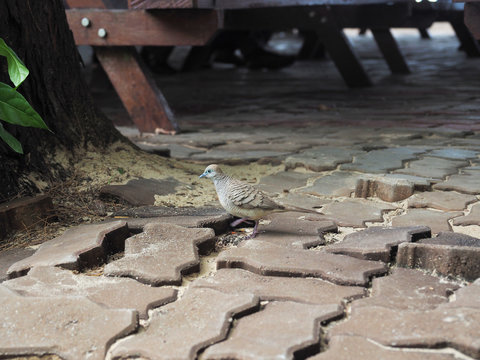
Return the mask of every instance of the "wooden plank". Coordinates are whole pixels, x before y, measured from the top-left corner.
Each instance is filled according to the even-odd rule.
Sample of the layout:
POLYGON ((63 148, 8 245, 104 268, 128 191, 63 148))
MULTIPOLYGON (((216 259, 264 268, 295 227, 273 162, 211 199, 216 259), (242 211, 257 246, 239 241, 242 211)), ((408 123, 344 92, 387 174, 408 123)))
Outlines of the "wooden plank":
POLYGON ((386 3, 388 1, 382 0, 267 0, 269 1, 261 0, 217 0, 215 3, 215 9, 231 9, 263 8, 283 7, 302 6, 310 6, 333 5, 353 5, 376 4, 386 3))
POLYGON ((151 46, 204 45, 219 27, 217 11, 210 10, 180 11, 176 12, 135 10, 101 10, 71 9, 66 11, 68 21, 77 45, 112 46, 138 45, 151 46), (100 28, 106 29, 106 36, 102 38, 97 34, 100 28), (84 17, 90 20, 90 26, 84 27, 81 22, 84 17))
POLYGON ((205 9, 210 9, 214 8, 215 0, 129 0, 129 8, 136 9, 186 9, 190 8, 205 9))
POLYGON ((95 50, 98 58, 132 120, 141 132, 157 132, 171 134, 175 134, 179 129, 172 112, 166 100, 154 81, 152 76, 147 68, 143 64, 134 47, 96 47, 95 50))
POLYGON ((371 29, 373 35, 375 40, 387 63, 392 73, 397 74, 406 74, 410 73, 409 68, 401 52, 395 39, 388 28, 383 29, 371 29))
POLYGON ((66 9, 81 8, 92 8, 105 9, 106 7, 102 0, 66 0, 64 1, 66 9))

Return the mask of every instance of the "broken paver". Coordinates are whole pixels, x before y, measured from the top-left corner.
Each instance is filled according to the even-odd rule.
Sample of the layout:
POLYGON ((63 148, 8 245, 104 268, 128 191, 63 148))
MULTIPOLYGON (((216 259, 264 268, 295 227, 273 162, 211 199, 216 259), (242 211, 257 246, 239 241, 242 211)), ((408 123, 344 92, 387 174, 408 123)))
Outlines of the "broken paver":
POLYGON ((155 195, 166 195, 175 193, 175 190, 181 183, 177 180, 173 178, 161 179, 150 179, 141 178, 137 179, 133 179, 122 185, 109 185, 103 186, 100 190, 100 194, 104 196, 107 195, 118 198, 134 206, 153 205, 155 202, 155 195))
POLYGON ((391 360, 454 360, 458 358, 453 354, 443 353, 441 349, 437 352, 426 352, 421 350, 409 349, 403 349, 395 347, 389 347, 379 344, 364 336, 339 335, 331 337, 328 343, 328 348, 323 352, 307 359, 310 360, 350 359, 354 353, 354 359, 359 360, 386 359, 391 360))
POLYGON ((383 262, 362 260, 347 256, 326 253, 319 251, 294 249, 283 246, 256 240, 249 240, 242 243, 240 247, 229 249, 220 253, 217 259, 217 268, 241 268, 258 274, 276 276, 316 277, 342 285, 366 285, 370 276, 384 274, 387 268, 383 262))
POLYGON ((97 303, 105 305, 110 308, 123 309, 134 309, 138 311, 141 318, 147 318, 147 312, 151 309, 175 300, 177 292, 173 289, 153 287, 142 284, 132 279, 120 278, 112 278, 101 276, 89 276, 82 274, 74 274, 73 272, 55 267, 33 267, 26 276, 4 282, 2 285, 27 296, 44 297, 84 296, 97 303))
POLYGON ((292 155, 286 158, 285 163, 286 170, 298 167, 304 167, 307 169, 318 172, 330 170, 333 170, 340 164, 351 162, 354 156, 362 153, 362 151, 347 147, 322 147, 318 148, 314 148, 306 150, 298 154, 292 155))
POLYGON ((480 310, 475 308, 457 307, 452 304, 451 308, 448 307, 449 303, 439 305, 436 309, 422 311, 414 310, 407 310, 401 311, 380 306, 360 307, 352 310, 350 320, 340 323, 331 329, 330 335, 332 338, 339 335, 346 336, 362 336, 386 346, 391 346, 397 348, 421 348, 434 349, 444 347, 450 347, 474 358, 480 357, 480 343, 477 338, 480 331, 480 310))
POLYGON ((357 181, 361 175, 350 172, 336 171, 331 174, 323 176, 316 180, 315 181, 312 186, 307 187, 299 191, 301 193, 309 194, 317 196, 349 196, 355 189, 357 181))
POLYGON ((451 227, 448 220, 462 215, 462 212, 443 212, 425 209, 408 209, 406 214, 394 217, 392 220, 392 226, 419 226, 423 225, 431 228, 432 233, 436 234, 442 231, 451 231, 451 227))
POLYGON ((383 177, 373 177, 369 178, 362 178, 358 179, 355 190, 355 197, 367 198, 368 197, 377 197, 384 201, 393 202, 404 200, 413 194, 414 190, 414 184, 408 180, 383 177))
POLYGON ((472 281, 480 277, 480 247, 476 246, 463 246, 449 245, 430 243, 404 243, 398 246, 397 261, 397 265, 402 267, 419 268, 434 271, 439 274, 444 275, 458 276, 470 281, 472 281))
POLYGON ((436 179, 444 179, 446 176, 458 173, 458 169, 469 165, 469 163, 464 161, 456 160, 452 160, 439 158, 429 157, 425 157, 422 159, 409 162, 409 167, 407 168, 396 170, 395 173, 407 174, 411 175, 424 177, 436 179))
POLYGON ((363 298, 352 303, 352 308, 371 306, 379 306, 402 310, 422 310, 433 309, 442 303, 447 303, 451 294, 460 287, 456 284, 447 282, 437 277, 426 274, 419 270, 400 268, 394 268, 391 274, 387 277, 374 278, 372 282, 372 289, 370 297, 363 298))
POLYGON ((440 190, 451 191, 449 190, 457 191, 461 193, 471 194, 476 195, 480 194, 480 177, 477 171, 464 171, 460 174, 456 174, 449 177, 448 179, 433 186, 434 189, 440 190))
POLYGON ((392 248, 397 246, 401 243, 415 241, 422 238, 431 237, 431 233, 430 228, 423 226, 414 226, 410 227, 387 228, 381 227, 371 227, 365 230, 346 235, 342 242, 332 244, 325 248, 327 252, 352 256, 360 259, 371 260, 379 260, 385 262, 392 261, 391 256, 392 248))
POLYGON ((2 335, 0 339, 0 347, 2 356, 13 357, 31 355, 55 354, 66 360, 88 359, 97 360, 104 359, 107 350, 115 340, 132 332, 137 328, 137 313, 132 310, 107 308, 83 297, 36 297, 22 296, 0 285, 0 316, 2 320, 2 335))
POLYGON ((76 270, 80 270, 85 267, 98 265, 105 261, 108 254, 123 250, 125 240, 129 234, 128 228, 125 221, 115 221, 91 225, 83 225, 69 229, 62 235, 42 244, 33 255, 13 264, 8 270, 9 277, 16 277, 24 274, 31 268, 35 266, 59 266, 67 269, 76 270))
POLYGON ((106 265, 104 271, 104 275, 130 277, 147 284, 158 286, 168 284, 180 284, 184 273, 198 270, 199 262, 198 247, 208 245, 215 236, 213 229, 197 228, 188 228, 166 223, 152 223, 146 225, 143 232, 127 239, 125 243, 125 256, 106 265))
POLYGON ((256 186, 263 191, 270 193, 282 193, 290 191, 292 189, 305 186, 309 178, 314 177, 313 174, 308 174, 291 171, 287 172, 286 171, 263 177, 260 179, 260 183, 256 186))
POLYGON ((294 212, 286 212, 268 215, 269 223, 260 225, 259 230, 260 232, 255 239, 262 241, 271 242, 275 244, 280 245, 301 248, 307 248, 325 244, 323 234, 327 232, 337 232, 337 225, 331 220, 320 214, 316 215, 314 214, 294 212))
POLYGON ((262 276, 246 270, 225 268, 218 270, 213 276, 196 280, 192 283, 191 287, 210 288, 226 293, 238 294, 247 293, 253 294, 258 297, 262 301, 291 301, 312 304, 339 304, 346 300, 351 300, 361 298, 364 294, 364 288, 357 286, 343 286, 334 284, 320 279, 310 278, 285 277, 273 276, 262 276))
POLYGON ((227 359, 236 358, 256 360, 261 359, 293 359, 295 352, 315 345, 319 348, 320 323, 340 316, 344 314, 339 306, 331 305, 317 305, 296 303, 288 302, 273 302, 266 305, 265 309, 248 316, 239 319, 226 340, 207 348, 203 355, 204 359, 227 359))
POLYGON ((464 210, 468 204, 478 201, 476 197, 472 195, 463 194, 451 191, 434 191, 432 192, 425 192, 414 194, 408 201, 408 206, 415 208, 425 208, 425 207, 448 211, 460 210, 464 210))
POLYGON ((118 342, 113 346, 111 351, 113 359, 120 359, 131 357, 142 357, 152 359, 195 359, 199 350, 225 339, 229 330, 232 319, 235 315, 254 309, 258 306, 258 298, 250 294, 233 295, 220 292, 210 289, 196 289, 188 289, 181 299, 173 303, 168 304, 153 312, 150 318, 149 326, 142 332, 118 342))
POLYGON ((453 219, 453 225, 457 226, 480 225, 480 203, 479 203, 472 206, 468 215, 457 217, 453 219))
POLYGON ((324 206, 322 209, 322 213, 336 222, 339 226, 365 227, 365 222, 383 222, 383 214, 387 211, 396 209, 397 208, 389 204, 377 202, 371 202, 361 199, 348 199, 341 202, 333 202, 324 206))
POLYGON ((374 150, 367 153, 356 156, 352 163, 344 164, 340 166, 340 169, 345 170, 358 171, 368 173, 386 173, 396 169, 402 168, 404 163, 409 160, 415 159, 417 154, 421 154, 425 150, 405 147, 399 147, 397 148, 390 148, 378 150, 374 150))

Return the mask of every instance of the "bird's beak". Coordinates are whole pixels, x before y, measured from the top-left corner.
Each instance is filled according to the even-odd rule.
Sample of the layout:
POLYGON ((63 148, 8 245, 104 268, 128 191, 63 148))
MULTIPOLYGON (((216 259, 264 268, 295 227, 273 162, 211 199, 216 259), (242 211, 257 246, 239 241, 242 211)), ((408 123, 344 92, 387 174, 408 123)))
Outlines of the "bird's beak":
POLYGON ((200 175, 199 178, 205 177, 207 175, 204 173, 200 175))

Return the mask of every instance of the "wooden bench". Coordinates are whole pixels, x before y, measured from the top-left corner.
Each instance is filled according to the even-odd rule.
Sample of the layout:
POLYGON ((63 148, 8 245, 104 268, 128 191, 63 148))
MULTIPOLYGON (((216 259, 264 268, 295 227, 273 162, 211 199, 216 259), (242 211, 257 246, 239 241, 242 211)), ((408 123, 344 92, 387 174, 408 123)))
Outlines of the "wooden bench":
POLYGON ((296 29, 314 31, 326 49, 348 86, 353 87, 370 86, 371 81, 349 41, 343 32, 343 27, 370 28, 375 39, 390 68, 393 73, 409 73, 408 66, 390 31, 390 27, 406 27, 429 28, 436 16, 423 14, 419 16, 412 11, 412 1, 400 0, 393 3, 380 0, 167 0, 66 0, 68 20, 77 45, 94 45, 96 54, 133 121, 141 132, 160 132, 173 134, 179 130, 171 109, 146 68, 139 59, 134 46, 176 46, 181 45, 204 46, 221 31, 236 30, 267 30, 274 31, 296 29))

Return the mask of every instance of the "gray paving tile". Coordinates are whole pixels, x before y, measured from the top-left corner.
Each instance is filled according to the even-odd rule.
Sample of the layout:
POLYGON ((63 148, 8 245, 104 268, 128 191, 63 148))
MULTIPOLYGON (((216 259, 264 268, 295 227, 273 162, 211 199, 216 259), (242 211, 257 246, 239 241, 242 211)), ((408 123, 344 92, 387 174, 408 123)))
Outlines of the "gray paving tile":
POLYGON ((423 159, 411 161, 408 168, 398 169, 400 170, 395 170, 395 173, 407 174, 410 175, 443 180, 446 176, 458 173, 459 168, 463 167, 468 166, 468 162, 459 160, 454 160, 431 157, 424 157, 423 159))

